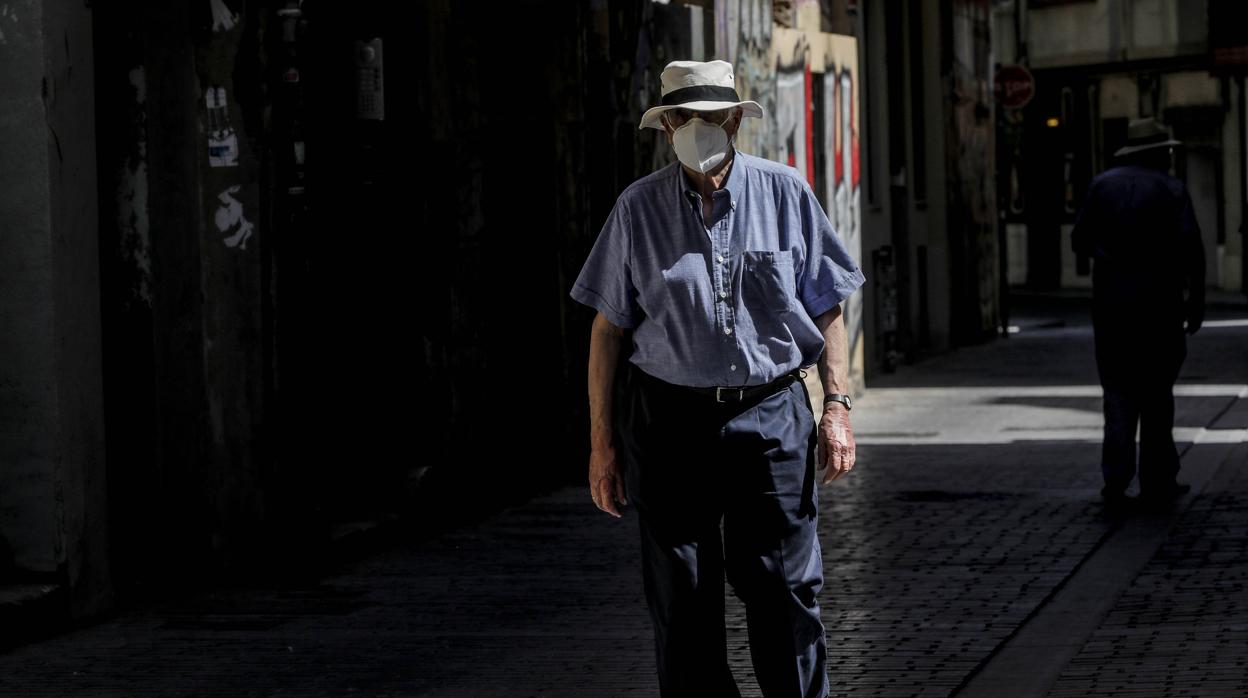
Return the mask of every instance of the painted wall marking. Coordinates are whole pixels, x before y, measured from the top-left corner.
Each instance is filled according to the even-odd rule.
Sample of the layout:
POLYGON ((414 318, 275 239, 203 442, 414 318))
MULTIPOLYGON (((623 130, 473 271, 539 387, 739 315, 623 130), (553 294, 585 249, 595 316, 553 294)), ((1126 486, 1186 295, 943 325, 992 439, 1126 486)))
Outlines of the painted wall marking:
POLYGON ((245 218, 242 203, 232 195, 240 191, 240 185, 232 185, 217 195, 220 203, 214 214, 214 222, 219 231, 224 235, 234 229, 234 233, 222 240, 226 246, 232 248, 245 249, 246 242, 252 234, 254 225, 245 218))
POLYGON ((235 27, 239 21, 238 15, 232 12, 223 0, 209 0, 213 19, 213 29, 214 33, 229 31, 235 27))

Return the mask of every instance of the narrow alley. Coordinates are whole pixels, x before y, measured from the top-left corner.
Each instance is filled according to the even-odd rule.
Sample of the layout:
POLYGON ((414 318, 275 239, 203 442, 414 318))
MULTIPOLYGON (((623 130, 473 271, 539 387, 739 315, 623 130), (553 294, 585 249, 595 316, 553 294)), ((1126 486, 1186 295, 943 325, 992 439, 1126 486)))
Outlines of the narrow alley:
MULTIPOLYGON (((822 595, 834 696, 973 695, 1116 695, 1127 685, 1140 695, 1243 695, 1248 689, 1248 548, 1248 353, 1248 319, 1242 311, 1212 310, 1205 328, 1189 341, 1189 358, 1177 389, 1176 435, 1183 453, 1183 479, 1194 487, 1171 511, 1108 517, 1099 501, 1100 400, 1083 300, 1017 300, 1014 337, 936 357, 879 380, 854 409, 861 463, 850 478, 823 489, 820 517, 827 580, 822 595)), ((479 525, 368 557, 315 584, 278 588, 236 588, 171 601, 0 655, 0 696, 260 695, 321 696, 655 696, 652 638, 640 581, 635 512, 617 521, 594 509, 584 487, 566 487, 500 513, 479 525)), ((750 675, 743 609, 730 597, 730 650, 744 695, 759 695, 750 675)))

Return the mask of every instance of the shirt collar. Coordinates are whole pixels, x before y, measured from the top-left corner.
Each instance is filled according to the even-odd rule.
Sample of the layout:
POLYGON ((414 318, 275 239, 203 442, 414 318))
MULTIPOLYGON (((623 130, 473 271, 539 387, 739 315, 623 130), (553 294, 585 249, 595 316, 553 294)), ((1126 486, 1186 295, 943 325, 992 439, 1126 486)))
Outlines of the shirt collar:
MULTIPOLYGON (((725 196, 721 192, 726 192, 730 199, 730 205, 735 206, 744 188, 747 177, 745 172, 747 156, 734 148, 733 161, 727 178, 723 186, 711 195, 725 196)), ((682 196, 687 200, 691 198, 691 194, 700 198, 700 193, 692 185, 689 178, 684 172, 683 168, 678 161, 676 165, 676 174, 682 196)))

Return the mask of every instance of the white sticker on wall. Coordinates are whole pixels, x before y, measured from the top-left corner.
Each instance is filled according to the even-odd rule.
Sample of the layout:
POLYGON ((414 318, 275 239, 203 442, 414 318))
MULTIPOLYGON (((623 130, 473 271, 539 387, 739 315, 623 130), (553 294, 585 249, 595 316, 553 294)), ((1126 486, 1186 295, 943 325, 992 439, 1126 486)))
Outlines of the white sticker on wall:
POLYGON ((220 86, 209 86, 205 92, 205 100, 207 107, 209 163, 211 167, 232 167, 238 164, 238 146, 237 137, 230 123, 228 113, 228 104, 225 87, 220 86))
POLYGON ((214 214, 214 222, 219 231, 223 234, 230 234, 223 241, 226 246, 232 248, 245 249, 246 242, 251 235, 254 226, 245 218, 242 203, 234 196, 240 189, 240 185, 234 185, 221 192, 218 196, 220 203, 214 214))
POLYGON ((209 0, 213 21, 213 32, 216 33, 232 30, 239 22, 239 17, 228 8, 223 0, 209 0))

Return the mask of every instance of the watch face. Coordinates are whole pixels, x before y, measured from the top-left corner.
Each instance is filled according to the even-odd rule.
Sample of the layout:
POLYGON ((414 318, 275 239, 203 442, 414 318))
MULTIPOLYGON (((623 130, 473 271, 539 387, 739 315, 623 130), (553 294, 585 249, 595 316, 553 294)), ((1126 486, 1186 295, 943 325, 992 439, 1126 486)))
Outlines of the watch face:
POLYGON ((836 394, 837 395, 825 397, 825 405, 829 402, 839 402, 845 406, 847 410, 852 410, 852 403, 851 399, 848 395, 836 394))

